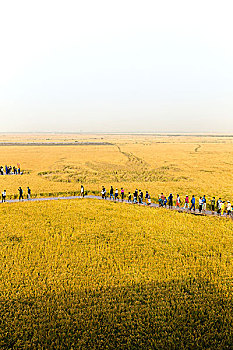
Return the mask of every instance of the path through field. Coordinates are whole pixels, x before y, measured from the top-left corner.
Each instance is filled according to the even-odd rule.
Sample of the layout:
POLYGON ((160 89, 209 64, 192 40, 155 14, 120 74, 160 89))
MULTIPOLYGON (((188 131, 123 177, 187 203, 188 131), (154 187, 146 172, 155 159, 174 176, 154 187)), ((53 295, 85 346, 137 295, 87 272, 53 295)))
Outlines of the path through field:
MULTIPOLYGON (((198 209, 197 208, 195 212, 182 208, 177 208, 173 205, 173 209, 169 209, 168 207, 161 209, 167 210, 175 210, 179 212, 188 214, 204 216, 206 215, 208 216, 229 217, 226 213, 225 214, 220 216, 216 211, 213 215, 211 211, 206 210, 205 213, 199 213, 198 209)), ((54 197, 34 198, 29 199, 31 200, 26 199, 22 201, 22 200, 19 202, 25 202, 46 201, 64 200, 79 199, 84 199, 80 196, 67 196, 65 197, 54 197)), ((101 196, 87 195, 84 198, 86 199, 92 199, 103 200, 111 201, 117 203, 122 203, 122 200, 120 199, 116 201, 112 200, 109 199, 111 198, 102 199, 102 197, 101 196)), ((155 203, 151 203, 150 205, 145 204, 147 203, 139 204, 135 204, 126 200, 123 200, 123 203, 134 205, 137 205, 150 207, 155 208, 159 208, 159 205, 155 203)), ((1 203, 2 205, 6 203, 15 203, 20 201, 16 199, 12 200, 8 200, 4 203, 1 203)))

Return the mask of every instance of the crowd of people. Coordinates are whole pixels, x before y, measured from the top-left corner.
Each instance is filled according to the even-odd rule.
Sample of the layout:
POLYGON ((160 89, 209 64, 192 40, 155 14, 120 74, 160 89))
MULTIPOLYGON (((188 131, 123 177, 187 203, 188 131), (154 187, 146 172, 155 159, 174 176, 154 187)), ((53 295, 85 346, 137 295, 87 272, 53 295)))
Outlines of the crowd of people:
MULTIPOLYGON (((187 194, 182 202, 181 198, 178 193, 175 198, 171 192, 167 198, 162 192, 158 197, 159 206, 164 208, 173 209, 173 208, 186 210, 192 212, 196 212, 197 209, 199 213, 205 214, 207 209, 207 200, 206 195, 200 196, 197 200, 194 195, 190 198, 187 194)), ((119 191, 116 187, 115 191, 111 185, 109 192, 109 196, 110 200, 119 201, 119 200, 124 201, 125 198, 129 202, 136 204, 144 204, 151 205, 151 197, 147 190, 144 197, 143 191, 137 189, 132 193, 130 192, 126 195, 123 187, 121 187, 119 191)), ((225 201, 220 198, 217 201, 215 197, 210 198, 212 199, 208 199, 210 206, 210 208, 213 215, 217 210, 217 214, 222 215, 227 212, 227 215, 231 215, 233 212, 233 208, 230 201, 225 201)), ((107 199, 107 194, 106 187, 102 186, 101 194, 103 199, 107 199)))
MULTIPOLYGON (((198 211, 200 213, 205 214, 207 209, 207 200, 206 195, 201 196, 197 199, 193 194, 190 198, 187 194, 182 201, 179 193, 175 198, 171 192, 167 198, 162 192, 158 197, 158 201, 159 207, 171 209, 180 209, 192 212, 198 211)), ((125 200, 130 203, 137 204, 151 205, 151 196, 147 190, 144 197, 143 190, 137 189, 133 192, 128 192, 126 195, 123 186, 118 191, 118 187, 114 190, 113 186, 110 187, 109 194, 104 186, 102 186, 101 195, 103 199, 107 199, 108 195, 110 200, 117 201, 123 201, 125 200)), ((233 208, 230 201, 225 201, 220 198, 219 197, 217 201, 215 197, 210 198, 212 199, 208 199, 210 205, 209 206, 213 215, 216 211, 218 215, 224 215, 225 212, 229 216, 233 214, 233 208)), ((18 188, 19 196, 18 195, 19 200, 24 200, 24 192, 21 186, 18 188)), ((26 198, 29 200, 31 197, 31 191, 30 187, 27 187, 26 194, 26 198)), ((2 202, 6 202, 6 189, 2 193, 2 202)), ((85 196, 84 186, 81 184, 81 197, 85 196)))
POLYGON ((4 165, 6 166, 2 167, 4 166, 0 166, 0 175, 22 175, 21 169, 20 168, 20 164, 17 164, 17 168, 16 166, 11 167, 13 166, 4 165))
MULTIPOLYGON (((143 204, 144 196, 142 191, 137 189, 136 189, 134 193, 128 192, 127 199, 128 197, 128 202, 143 204)), ((125 192, 123 186, 119 191, 116 187, 115 192, 112 185, 109 192, 110 198, 110 200, 119 201, 119 200, 124 201, 125 197, 125 192)), ((147 205, 150 205, 151 203, 151 198, 148 192, 149 191, 146 191, 145 196, 145 200, 147 205)), ((102 186, 101 194, 103 199, 106 199, 107 197, 107 192, 104 186, 102 186)))
MULTIPOLYGON (((207 209, 207 200, 206 195, 200 196, 197 200, 193 194, 191 198, 187 195, 186 195, 183 202, 183 209, 184 209, 196 212, 196 208, 200 213, 206 214, 205 213, 207 209)), ((231 201, 225 201, 220 198, 217 201, 215 197, 211 197, 213 198, 209 199, 210 207, 212 214, 213 214, 216 210, 218 214, 223 215, 225 211, 230 216, 233 210, 231 203, 229 202, 231 201)), ((159 206, 164 207, 169 206, 167 207, 172 208, 174 203, 177 209, 178 209, 182 207, 181 199, 178 193, 176 198, 174 198, 172 194, 169 194, 168 199, 164 196, 163 192, 159 197, 159 206)))

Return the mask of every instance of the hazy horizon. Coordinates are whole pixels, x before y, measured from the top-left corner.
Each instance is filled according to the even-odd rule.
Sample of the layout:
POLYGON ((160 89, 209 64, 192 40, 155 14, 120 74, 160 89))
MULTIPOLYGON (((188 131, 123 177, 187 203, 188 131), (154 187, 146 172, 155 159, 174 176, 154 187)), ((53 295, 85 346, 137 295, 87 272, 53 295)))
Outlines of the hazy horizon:
POLYGON ((233 7, 230 1, 225 0, 217 4, 207 0, 192 3, 182 0, 175 2, 166 0, 161 2, 147 0, 143 2, 127 0, 114 3, 104 0, 87 2, 43 0, 37 4, 28 0, 12 1, 1 5, 0 38, 1 51, 0 62, 1 71, 0 82, 0 133, 8 132, 39 133, 152 133, 161 134, 165 133, 229 134, 233 133, 233 48, 231 44, 231 34, 233 30, 231 15, 233 7))

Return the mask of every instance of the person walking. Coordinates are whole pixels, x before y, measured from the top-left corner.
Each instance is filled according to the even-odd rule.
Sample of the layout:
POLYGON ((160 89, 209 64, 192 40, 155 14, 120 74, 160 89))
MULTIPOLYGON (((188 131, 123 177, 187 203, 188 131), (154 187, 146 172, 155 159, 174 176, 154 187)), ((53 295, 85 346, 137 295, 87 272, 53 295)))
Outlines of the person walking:
POLYGON ((19 192, 19 202, 22 198, 23 201, 23 191, 21 187, 20 186, 18 190, 19 192))
POLYGON ((203 200, 201 196, 199 199, 199 213, 201 213, 202 212, 203 200))
POLYGON ((102 186, 102 192, 101 190, 102 198, 102 199, 106 199, 106 190, 104 186, 102 186))
POLYGON ((230 217, 232 210, 232 209, 230 201, 228 201, 227 204, 227 215, 229 215, 230 217))
POLYGON ((132 200, 132 196, 130 191, 128 194, 128 201, 130 204, 132 200))
POLYGON ((202 199, 202 204, 203 202, 202 207, 202 212, 205 214, 207 203, 206 204, 206 199, 205 194, 202 199))
POLYGON ((148 203, 148 195, 149 197, 148 191, 146 191, 145 198, 145 202, 148 203))
POLYGON ((136 204, 137 204, 137 199, 136 190, 133 195, 133 203, 136 204))
POLYGON ((119 200, 118 193, 118 189, 116 187, 115 194, 115 202, 117 198, 118 202, 119 200))
POLYGON ((180 198, 179 194, 177 194, 176 205, 177 210, 179 208, 180 208, 181 201, 180 198))
POLYGON ((28 186, 27 188, 27 199, 30 200, 31 196, 31 190, 28 186))
POLYGON ((151 205, 151 198, 149 194, 148 193, 147 204, 147 205, 151 205))
POLYGON ((110 191, 110 199, 111 201, 111 197, 114 201, 114 196, 113 191, 114 193, 113 186, 111 186, 110 191))
POLYGON ((187 194, 185 198, 184 209, 189 209, 189 198, 187 194))
POLYGON ((211 201, 211 210, 213 216, 215 209, 215 197, 213 197, 211 201))
POLYGON ((84 198, 84 187, 85 186, 81 185, 81 197, 84 198))
POLYGON ((6 200, 6 191, 5 189, 2 193, 2 202, 5 202, 6 200))
POLYGON ((169 209, 172 209, 173 207, 173 196, 171 192, 170 195, 168 197, 168 201, 169 209))
POLYGON ((220 215, 221 215, 221 204, 222 202, 220 197, 217 202, 217 214, 220 215))
POLYGON ((192 196, 190 210, 191 213, 192 209, 194 210, 195 213, 195 200, 196 202, 195 197, 193 194, 192 196))
POLYGON ((223 217, 225 210, 225 201, 222 201, 221 206, 221 214, 223 217))
POLYGON ((124 197, 124 190, 125 189, 121 188, 121 199, 123 203, 124 197))
POLYGON ((142 204, 143 204, 143 193, 140 189, 139 196, 139 203, 142 204))
POLYGON ((142 203, 141 190, 139 190, 138 201, 139 204, 143 204, 142 203))

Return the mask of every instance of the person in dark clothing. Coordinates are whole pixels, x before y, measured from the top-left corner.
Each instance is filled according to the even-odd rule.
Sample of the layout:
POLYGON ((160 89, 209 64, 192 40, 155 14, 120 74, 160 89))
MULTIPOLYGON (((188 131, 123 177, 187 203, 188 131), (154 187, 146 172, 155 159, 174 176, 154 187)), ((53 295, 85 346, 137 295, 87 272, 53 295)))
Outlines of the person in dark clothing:
POLYGON ((220 215, 221 215, 221 205, 222 201, 220 197, 217 202, 217 214, 220 215))
POLYGON ((215 208, 215 197, 213 197, 211 201, 211 208, 212 214, 214 214, 215 208))
POLYGON ((110 191, 110 201, 112 197, 113 201, 114 199, 114 191, 113 186, 111 186, 110 191))
POLYGON ((191 201, 191 205, 189 210, 191 211, 193 209, 195 213, 195 198, 193 194, 191 201))
POLYGON ((5 189, 2 193, 2 202, 5 202, 6 200, 6 191, 5 189))
POLYGON ((172 209, 173 205, 173 197, 172 192, 168 197, 168 201, 169 209, 172 209))
POLYGON ((124 190, 125 189, 121 188, 121 197, 123 203, 124 197, 124 190))
POLYGON ((21 187, 20 186, 18 190, 19 192, 19 200, 22 199, 23 201, 23 191, 21 187))
POLYGON ((142 204, 143 204, 143 193, 140 189, 139 191, 139 203, 142 204))
POLYGON ((27 188, 27 199, 29 200, 31 197, 31 190, 28 186, 27 188))

